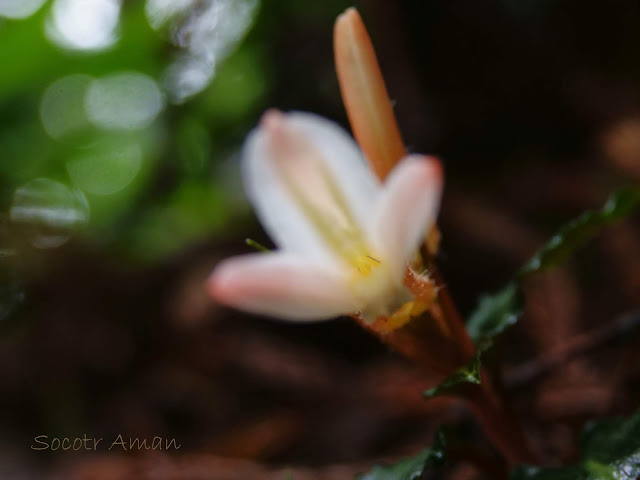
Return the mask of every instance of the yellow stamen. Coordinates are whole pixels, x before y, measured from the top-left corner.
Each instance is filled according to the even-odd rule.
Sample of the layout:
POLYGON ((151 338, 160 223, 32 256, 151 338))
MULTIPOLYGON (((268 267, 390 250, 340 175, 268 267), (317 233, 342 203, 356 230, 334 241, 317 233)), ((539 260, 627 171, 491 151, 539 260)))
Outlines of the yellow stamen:
POLYGON ((382 333, 388 333, 400 328, 408 323, 414 318, 425 312, 430 308, 431 304, 418 299, 405 303, 389 317, 383 317, 377 320, 374 325, 375 330, 382 333))
POLYGON ((363 276, 368 277, 372 272, 374 268, 380 265, 380 261, 368 255, 360 256, 355 259, 354 263, 357 269, 363 276))

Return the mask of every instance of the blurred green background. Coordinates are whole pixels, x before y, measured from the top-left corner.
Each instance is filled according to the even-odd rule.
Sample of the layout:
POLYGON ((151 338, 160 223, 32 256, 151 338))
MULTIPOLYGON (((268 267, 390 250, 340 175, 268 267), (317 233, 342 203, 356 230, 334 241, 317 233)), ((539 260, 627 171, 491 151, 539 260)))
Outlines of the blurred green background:
POLYGON ((272 86, 268 45, 260 41, 272 26, 265 21, 246 38, 259 15, 259 1, 193 2, 125 2, 106 0, 78 2, 3 2, 0 13, 23 19, 2 19, 0 53, 4 67, 0 82, 1 124, 0 148, 3 209, 13 232, 37 247, 60 247, 72 235, 86 247, 123 256, 129 261, 156 262, 223 228, 228 228, 244 213, 235 164, 239 143, 265 103, 272 86))

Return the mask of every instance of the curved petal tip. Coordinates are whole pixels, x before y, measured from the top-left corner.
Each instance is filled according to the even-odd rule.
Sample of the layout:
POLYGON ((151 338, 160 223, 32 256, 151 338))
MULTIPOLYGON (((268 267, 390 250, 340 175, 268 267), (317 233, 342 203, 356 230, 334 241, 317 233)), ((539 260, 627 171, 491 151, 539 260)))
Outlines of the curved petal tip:
POLYGON ((403 275, 406 265, 424 238, 425 234, 434 226, 437 217, 443 185, 443 172, 441 164, 436 158, 424 155, 409 155, 402 160, 389 176, 379 206, 375 235, 380 249, 385 252, 390 264, 399 278, 403 275))
POLYGON ((414 173, 421 176, 420 180, 424 180, 425 182, 433 182, 442 183, 444 175, 442 164, 438 158, 433 156, 418 154, 411 154, 406 157, 406 161, 411 162, 416 164, 414 173))
POLYGON ((349 8, 339 16, 334 25, 334 52, 336 71, 343 101, 354 135, 372 168, 380 179, 384 179, 394 166, 406 153, 393 110, 371 40, 361 17, 356 8, 349 8))
POLYGON ((340 23, 352 22, 353 21, 359 21, 360 17, 359 13, 355 7, 349 7, 341 14, 337 18, 335 22, 336 26, 340 23))
POLYGON ((223 262, 211 273, 206 282, 206 289, 209 294, 216 302, 230 306, 234 304, 233 300, 237 292, 236 282, 234 279, 234 271, 226 268, 225 267, 223 262))
POLYGON ((268 129, 276 127, 282 123, 284 118, 284 114, 279 110, 274 108, 270 108, 264 112, 260 120, 260 125, 268 129))
POLYGON ((341 273, 309 262, 302 256, 280 253, 259 253, 244 255, 223 260, 214 270, 207 282, 207 292, 219 303, 253 313, 294 321, 310 321, 326 319, 354 310, 353 298, 345 287, 344 278, 341 273))

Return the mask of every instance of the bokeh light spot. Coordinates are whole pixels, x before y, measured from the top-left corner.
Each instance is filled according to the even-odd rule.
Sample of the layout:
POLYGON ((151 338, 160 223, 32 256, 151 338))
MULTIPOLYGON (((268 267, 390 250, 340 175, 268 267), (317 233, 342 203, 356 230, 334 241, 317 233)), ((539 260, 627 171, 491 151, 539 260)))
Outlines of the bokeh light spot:
POLYGON ((115 74, 92 82, 86 94, 85 105, 88 117, 93 124, 102 128, 120 130, 129 130, 142 128, 148 126, 156 117, 163 107, 163 97, 155 81, 147 75, 135 72, 128 72, 115 74))
POLYGON ((131 143, 113 145, 109 148, 102 148, 93 152, 84 152, 80 155, 71 159, 67 163, 67 169, 72 179, 77 186, 86 192, 96 195, 111 195, 120 191, 132 182, 140 170, 143 161, 142 148, 137 144, 131 143))
POLYGON ((51 15, 47 24, 47 34, 50 40, 61 47, 74 50, 92 51, 105 49, 115 43, 117 39, 117 29, 121 5, 119 0, 55 0, 51 11, 51 15))
POLYGON ((145 7, 145 12, 150 25, 155 29, 160 29, 176 16, 183 15, 185 11, 194 5, 195 0, 147 0, 145 7))
POLYGON ((10 217, 13 222, 24 226, 28 233, 28 238, 31 244, 38 248, 55 248, 65 243, 70 237, 72 232, 87 224, 89 217, 89 206, 84 196, 77 190, 73 191, 62 183, 46 178, 39 178, 26 183, 15 191, 10 212, 10 217))
POLYGON ((21 19, 29 17, 33 14, 43 5, 46 0, 0 0, 0 16, 15 19, 21 19))
POLYGON ((164 84, 173 102, 180 103, 204 89, 214 77, 217 67, 233 50, 251 25, 259 4, 257 0, 206 0, 198 2, 183 0, 173 3, 166 0, 147 0, 146 9, 148 20, 155 29, 168 24, 172 43, 183 49, 166 71, 164 84))
POLYGON ((53 139, 64 140, 75 137, 87 131, 90 126, 85 110, 84 101, 87 89, 92 80, 91 76, 76 74, 57 80, 46 89, 40 104, 40 114, 44 129, 53 139))

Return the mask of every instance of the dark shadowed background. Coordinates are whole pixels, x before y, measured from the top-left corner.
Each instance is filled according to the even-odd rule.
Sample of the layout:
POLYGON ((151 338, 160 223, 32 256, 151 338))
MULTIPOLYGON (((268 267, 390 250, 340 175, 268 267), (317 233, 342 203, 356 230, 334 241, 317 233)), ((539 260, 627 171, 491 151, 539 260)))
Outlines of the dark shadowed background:
MULTIPOLYGON (((203 289, 206 277, 220 258, 252 250, 243 243, 247 236, 269 246, 243 194, 237 159, 243 139, 267 107, 312 111, 347 125, 333 66, 332 29, 334 18, 352 3, 339 0, 0 0, 0 478, 12 479, 69 478, 88 479, 349 479, 378 459, 416 452, 431 443, 436 426, 447 422, 461 424, 462 435, 483 438, 465 410, 444 400, 424 403, 420 392, 433 384, 347 319, 312 325, 277 323, 216 306, 203 289), (96 437, 176 438, 179 452, 124 452, 120 449, 91 452, 32 451, 35 436, 96 437)), ((640 4, 635 0, 588 1, 568 0, 373 0, 356 2, 371 33, 406 142, 411 151, 437 154, 445 164, 446 188, 440 220, 443 236, 439 264, 462 313, 469 314, 481 293, 499 289, 560 224, 588 208, 598 208, 614 188, 640 179, 640 4)), ((550 465, 575 459, 577 435, 588 418, 629 412, 637 405, 640 386, 639 338, 633 329, 618 335, 605 333, 621 323, 636 325, 640 309, 640 222, 638 216, 608 229, 563 267, 526 281, 527 314, 504 344, 507 387, 535 445, 550 465), (560 360, 548 367, 536 360, 544 351, 558 351, 560 360), (587 347, 575 350, 576 339, 586 341, 587 347)), ((442 478, 481 478, 469 460, 441 471, 442 478)))

